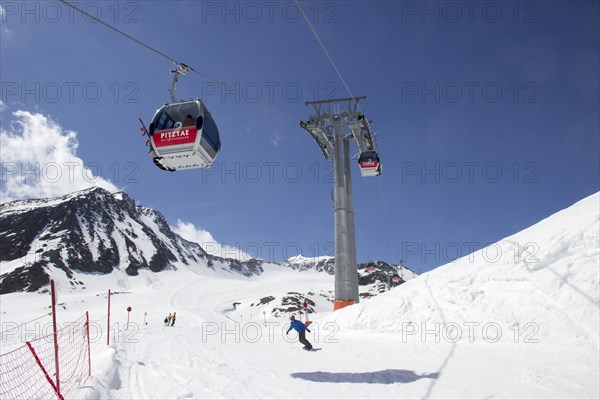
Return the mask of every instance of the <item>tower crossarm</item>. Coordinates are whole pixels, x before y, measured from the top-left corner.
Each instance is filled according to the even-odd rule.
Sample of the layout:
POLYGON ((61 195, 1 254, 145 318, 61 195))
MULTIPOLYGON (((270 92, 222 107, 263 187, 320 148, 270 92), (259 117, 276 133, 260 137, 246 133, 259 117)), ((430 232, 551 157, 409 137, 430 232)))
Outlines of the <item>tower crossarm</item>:
POLYGON ((352 137, 356 142, 361 153, 367 151, 374 151, 377 146, 376 139, 376 135, 372 133, 369 126, 369 122, 363 114, 359 113, 355 113, 349 121, 348 125, 352 133, 352 137))
POLYGON ((327 127, 323 125, 318 125, 315 119, 311 117, 308 122, 301 121, 300 126, 308 132, 313 138, 316 142, 323 154, 326 159, 330 159, 329 158, 333 151, 332 139, 328 133, 327 127))
POLYGON ((334 151, 332 126, 335 118, 348 133, 344 135, 346 139, 354 140, 357 144, 360 152, 374 151, 377 145, 375 134, 372 133, 369 126, 369 122, 360 109, 358 105, 359 101, 365 99, 365 95, 360 97, 336 99, 308 102, 305 103, 312 106, 315 111, 315 115, 310 116, 308 120, 300 122, 300 126, 308 132, 316 142, 326 159, 330 158, 334 151))

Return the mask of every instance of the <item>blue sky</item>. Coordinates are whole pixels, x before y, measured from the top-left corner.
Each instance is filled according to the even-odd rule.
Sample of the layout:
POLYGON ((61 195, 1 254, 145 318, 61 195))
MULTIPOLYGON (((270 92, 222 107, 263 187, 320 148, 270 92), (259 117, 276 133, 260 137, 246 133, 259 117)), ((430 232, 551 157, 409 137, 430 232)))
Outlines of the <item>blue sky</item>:
MULTIPOLYGON (((2 130, 16 140, 10 147, 4 141, 2 150, 4 197, 44 195, 74 188, 46 182, 28 191, 8 190, 8 182, 24 172, 12 167, 39 157, 26 140, 16 141, 25 117, 31 126, 43 116, 42 129, 48 130, 48 117, 60 127, 54 134, 76 131, 76 145, 41 149, 39 159, 49 162, 65 152, 81 161, 96 175, 126 192, 141 204, 160 210, 172 225, 190 223, 200 232, 207 231, 219 242, 238 247, 253 256, 279 261, 301 252, 304 256, 333 255, 332 168, 299 123, 313 112, 304 101, 349 96, 293 2, 113 1, 77 3, 88 11, 172 57, 233 86, 262 103, 250 102, 197 75, 182 76, 177 93, 180 98, 201 97, 210 109, 220 129, 223 148, 212 169, 165 173, 154 166, 139 135, 137 116, 148 122, 157 108, 168 100, 170 62, 54 2, 2 2, 1 36, 2 130), (20 109, 39 119, 12 114, 20 109)), ((383 174, 380 178, 360 178, 357 166, 352 164, 358 260, 377 259, 404 263, 421 273, 518 231, 600 189, 599 100, 599 3, 594 1, 552 1, 522 2, 302 1, 303 6, 355 96, 368 96, 361 106, 379 137, 383 174)), ((43 163, 38 173, 46 179, 43 163)))

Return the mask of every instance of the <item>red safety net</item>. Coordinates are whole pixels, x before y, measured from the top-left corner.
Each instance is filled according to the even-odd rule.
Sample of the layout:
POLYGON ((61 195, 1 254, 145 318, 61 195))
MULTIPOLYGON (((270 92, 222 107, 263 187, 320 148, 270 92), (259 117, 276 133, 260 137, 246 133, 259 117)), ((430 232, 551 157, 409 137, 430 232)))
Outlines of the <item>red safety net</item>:
POLYGON ((42 399, 61 398, 75 388, 84 384, 90 375, 89 343, 87 315, 83 315, 76 321, 65 326, 57 331, 58 353, 59 364, 58 385, 55 357, 54 333, 49 335, 36 339, 17 349, 5 354, 0 355, 0 399, 42 399))

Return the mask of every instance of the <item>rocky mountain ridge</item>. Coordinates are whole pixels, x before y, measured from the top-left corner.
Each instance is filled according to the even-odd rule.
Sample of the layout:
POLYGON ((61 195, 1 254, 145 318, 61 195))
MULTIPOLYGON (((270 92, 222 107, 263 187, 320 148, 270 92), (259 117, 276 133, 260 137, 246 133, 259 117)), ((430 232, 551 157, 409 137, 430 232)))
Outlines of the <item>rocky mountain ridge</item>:
MULTIPOLYGON (((116 270, 124 271, 128 276, 137 276, 141 268, 156 272, 186 266, 209 270, 240 274, 248 277, 261 274, 266 261, 253 259, 244 261, 210 255, 198 244, 186 240, 174 232, 160 212, 139 205, 124 192, 111 193, 101 188, 95 187, 52 199, 21 200, 0 204, 0 294, 22 291, 37 291, 47 284, 52 274, 64 274, 73 288, 85 286, 84 278, 96 274, 108 274, 116 270)), ((414 272, 408 269, 379 261, 359 265, 359 278, 361 286, 377 282, 390 284, 393 277, 396 285, 415 276, 414 272)), ((334 257, 322 257, 314 259, 297 256, 282 264, 298 271, 313 270, 334 274, 334 257)))

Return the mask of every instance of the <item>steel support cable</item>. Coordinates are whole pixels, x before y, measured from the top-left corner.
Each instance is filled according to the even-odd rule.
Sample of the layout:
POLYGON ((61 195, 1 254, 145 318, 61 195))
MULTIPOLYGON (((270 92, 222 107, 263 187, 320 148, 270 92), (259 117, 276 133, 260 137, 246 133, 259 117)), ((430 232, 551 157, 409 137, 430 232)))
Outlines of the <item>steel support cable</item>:
MULTIPOLYGON (((342 75, 337 65, 330 54, 313 25, 301 7, 299 0, 294 0, 303 17, 330 63, 341 81, 352 99, 353 99, 358 110, 362 113, 362 110, 359 104, 346 81, 342 75)), ((393 246, 391 231, 388 218, 386 205, 384 199, 383 189, 380 180, 379 182, 380 193, 387 227, 388 237, 390 244, 390 248, 395 259, 396 253, 393 246)))
POLYGON ((385 201, 385 197, 383 191, 383 186, 381 182, 381 177, 379 176, 378 182, 379 186, 382 205, 383 210, 384 214, 384 217, 386 224, 390 249, 394 258, 394 260, 396 260, 397 254, 394 246, 393 245, 391 230, 391 228, 387 211, 387 207, 385 201))
POLYGON ((250 103, 258 103, 269 108, 271 110, 295 121, 298 120, 290 114, 276 108, 271 105, 260 100, 254 100, 247 97, 244 93, 229 85, 225 82, 217 79, 211 76, 201 72, 186 64, 180 62, 161 51, 128 34, 117 28, 88 13, 84 10, 65 0, 57 0, 85 16, 97 22, 111 30, 140 45, 160 56, 168 60, 177 66, 183 65, 189 68, 190 72, 194 73, 211 81, 223 86, 223 87, 240 95, 245 100, 250 103))
POLYGON ((325 46, 317 32, 302 8, 300 4, 299 0, 294 0, 300 12, 316 39, 341 81, 351 97, 354 101, 358 109, 362 112, 362 110, 359 105, 345 80, 340 71, 329 52, 325 46))

